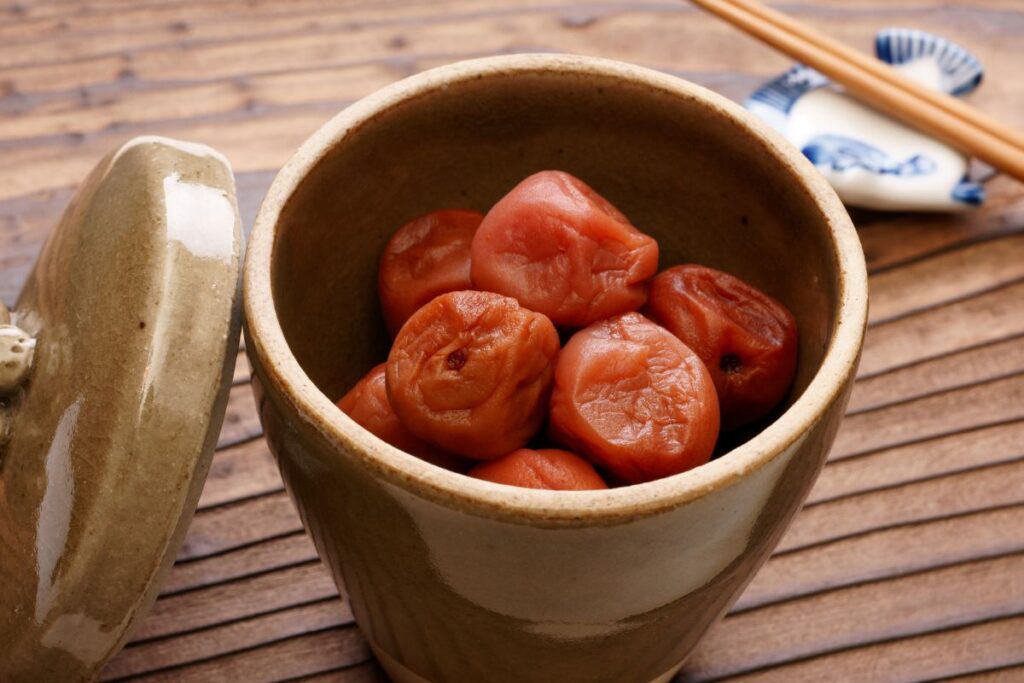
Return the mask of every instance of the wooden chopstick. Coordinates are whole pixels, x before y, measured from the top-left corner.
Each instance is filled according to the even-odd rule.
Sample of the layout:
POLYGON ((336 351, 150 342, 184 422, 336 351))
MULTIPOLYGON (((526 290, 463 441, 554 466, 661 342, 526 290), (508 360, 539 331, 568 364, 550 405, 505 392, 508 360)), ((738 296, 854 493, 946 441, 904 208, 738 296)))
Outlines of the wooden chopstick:
POLYGON ((965 119, 972 119, 977 126, 1009 143, 1024 149, 1024 134, 1000 123, 979 110, 948 94, 927 88, 905 77, 892 67, 868 55, 816 31, 781 12, 754 0, 726 0, 733 4, 774 25, 876 76, 910 92, 915 96, 926 100, 950 113, 965 119))
POLYGON ((815 69, 846 87, 850 93, 896 118, 988 163, 1020 180, 1024 180, 1024 136, 947 95, 927 90, 905 78, 894 70, 820 34, 792 19, 765 7, 754 0, 691 0, 696 4, 768 44, 815 69))

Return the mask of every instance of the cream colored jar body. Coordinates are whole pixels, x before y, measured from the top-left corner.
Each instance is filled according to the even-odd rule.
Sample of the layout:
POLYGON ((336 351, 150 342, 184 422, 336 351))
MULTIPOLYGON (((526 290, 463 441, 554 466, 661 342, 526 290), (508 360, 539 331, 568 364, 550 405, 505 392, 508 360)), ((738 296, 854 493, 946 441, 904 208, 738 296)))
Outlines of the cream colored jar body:
POLYGON ((800 505, 827 456, 853 380, 866 317, 866 278, 860 244, 837 197, 799 153, 725 99, 683 81, 629 65, 577 57, 533 55, 482 60, 442 67, 391 86, 343 111, 310 139, 277 177, 257 220, 247 256, 245 290, 248 347, 266 436, 309 530, 386 669, 398 680, 459 681, 652 681, 673 672, 762 564, 800 505), (410 218, 437 208, 466 207, 484 211, 527 174, 553 168, 574 173, 598 190, 661 244, 661 267, 694 261, 735 273, 784 302, 797 317, 801 340, 797 380, 784 412, 759 434, 706 466, 652 483, 598 492, 551 492, 499 487, 437 468, 382 443, 338 411, 332 403, 386 354, 388 341, 376 298, 376 263, 390 234, 410 218))

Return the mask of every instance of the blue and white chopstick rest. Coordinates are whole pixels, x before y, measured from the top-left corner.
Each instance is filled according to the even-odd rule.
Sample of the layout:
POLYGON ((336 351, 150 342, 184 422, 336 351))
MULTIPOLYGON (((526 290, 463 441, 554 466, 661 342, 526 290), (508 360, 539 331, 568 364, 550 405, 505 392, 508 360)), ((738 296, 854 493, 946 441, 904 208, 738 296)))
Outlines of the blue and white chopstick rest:
MULTIPOLYGON (((799 64, 755 91, 744 104, 749 110, 773 126, 802 151, 825 176, 848 205, 874 209, 954 211, 981 204, 985 195, 982 187, 967 178, 968 159, 962 153, 846 95, 819 72, 799 64)), ((921 85, 959 96, 972 92, 982 80, 983 66, 973 54, 948 40, 919 30, 891 28, 878 32, 875 44, 876 56, 921 85)))

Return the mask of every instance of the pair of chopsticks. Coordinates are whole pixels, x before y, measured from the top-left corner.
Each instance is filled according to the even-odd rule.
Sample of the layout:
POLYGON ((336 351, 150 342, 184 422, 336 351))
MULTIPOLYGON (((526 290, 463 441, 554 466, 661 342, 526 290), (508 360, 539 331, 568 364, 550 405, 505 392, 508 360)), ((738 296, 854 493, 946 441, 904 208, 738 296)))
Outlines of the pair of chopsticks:
POLYGON ((1024 135, 1004 125, 954 97, 922 87, 904 77, 891 67, 815 31, 809 27, 754 0, 691 0, 697 5, 793 58, 815 69, 846 88, 854 96, 905 123, 941 140, 967 154, 973 155, 1019 180, 1024 180, 1024 135))

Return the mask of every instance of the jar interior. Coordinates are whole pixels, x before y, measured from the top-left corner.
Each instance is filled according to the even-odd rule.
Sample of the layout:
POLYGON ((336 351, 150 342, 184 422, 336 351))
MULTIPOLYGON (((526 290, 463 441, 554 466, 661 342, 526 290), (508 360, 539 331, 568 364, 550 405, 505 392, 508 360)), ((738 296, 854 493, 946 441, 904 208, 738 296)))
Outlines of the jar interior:
POLYGON ((276 308, 287 343, 311 380, 332 400, 338 400, 369 368, 385 359, 390 345, 377 298, 377 263, 388 238, 405 222, 434 209, 462 207, 485 211, 528 174, 547 169, 565 170, 585 180, 660 244, 660 268, 696 262, 734 273, 788 305, 799 323, 800 345, 796 380, 785 405, 795 401, 817 373, 835 327, 840 293, 837 259, 826 216, 789 167, 760 139, 715 107, 695 98, 624 79, 619 75, 538 70, 500 73, 457 81, 391 106, 348 132, 306 176, 281 211, 271 277, 276 308))

